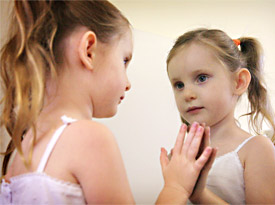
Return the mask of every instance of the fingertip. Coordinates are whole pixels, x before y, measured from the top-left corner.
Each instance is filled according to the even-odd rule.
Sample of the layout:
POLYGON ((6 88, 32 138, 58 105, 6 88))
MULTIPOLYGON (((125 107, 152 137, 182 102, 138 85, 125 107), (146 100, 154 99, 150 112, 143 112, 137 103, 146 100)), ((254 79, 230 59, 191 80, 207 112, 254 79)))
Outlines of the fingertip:
POLYGON ((163 158, 165 155, 165 149, 162 147, 161 147, 160 160, 162 163, 163 158))
POLYGON ((204 132, 204 127, 199 125, 197 131, 197 132, 201 132, 199 133, 204 132))
POLYGON ((199 124, 200 123, 194 122, 193 122, 189 130, 190 132, 193 131, 194 131, 198 128, 199 124))
POLYGON ((181 125, 180 132, 183 132, 187 130, 187 125, 184 123, 181 125))
POLYGON ((212 151, 213 153, 213 148, 212 148, 208 146, 205 148, 205 153, 206 155, 210 155, 211 153, 212 151))
POLYGON ((161 147, 161 154, 167 155, 167 152, 165 148, 161 147))

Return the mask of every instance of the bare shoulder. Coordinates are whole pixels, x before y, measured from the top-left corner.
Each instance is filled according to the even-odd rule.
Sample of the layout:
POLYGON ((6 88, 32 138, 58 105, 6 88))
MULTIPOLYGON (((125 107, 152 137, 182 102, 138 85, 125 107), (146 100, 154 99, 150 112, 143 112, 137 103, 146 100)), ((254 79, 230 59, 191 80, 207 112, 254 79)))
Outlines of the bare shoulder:
POLYGON ((251 158, 251 155, 261 157, 259 156, 264 156, 269 155, 273 153, 274 156, 274 145, 270 139, 262 135, 258 135, 256 136, 247 142, 246 147, 245 145, 244 150, 247 154, 249 151, 249 155, 247 157, 251 158))
POLYGON ((72 175, 76 177, 77 180, 83 189, 87 203, 109 203, 112 201, 119 203, 132 203, 133 199, 126 173, 126 172, 120 151, 114 136, 110 130, 103 124, 96 122, 87 120, 83 120, 71 124, 66 131, 68 139, 71 149, 69 154, 70 160, 70 168, 72 175))
POLYGON ((275 149, 274 145, 270 139, 264 136, 260 135, 258 135, 253 138, 246 143, 244 147, 240 151, 240 155, 242 155, 244 160, 244 166, 245 170, 256 170, 263 169, 271 168, 274 169, 275 167, 275 149))
POLYGON ((66 150, 70 159, 70 169, 74 175, 82 169, 86 167, 88 162, 93 161, 93 164, 96 164, 100 158, 107 156, 114 155, 113 153, 119 152, 118 146, 114 136, 110 129, 104 125, 100 123, 90 120, 81 120, 71 124, 65 129, 63 134, 64 136, 63 144, 65 145, 63 149, 67 149, 66 150))
POLYGON ((110 130, 109 128, 102 124, 91 120, 81 120, 71 124, 64 132, 66 136, 66 140, 70 142, 68 143, 73 143, 74 147, 81 147, 83 148, 79 151, 83 151, 85 147, 89 146, 103 146, 109 143, 116 143, 115 138, 113 134, 110 130))
POLYGON ((246 191, 246 201, 249 205, 250 203, 259 204, 264 204, 262 203, 273 204, 275 201, 275 194, 274 196, 275 188, 275 171, 274 173, 275 167, 275 151, 274 146, 270 139, 266 137, 259 135, 248 141, 246 145, 243 150, 245 152, 244 175, 246 191))
POLYGON ((88 137, 89 136, 95 137, 99 135, 112 135, 112 134, 109 128, 101 123, 95 121, 89 120, 80 120, 78 121, 73 123, 68 127, 69 133, 74 134, 78 134, 78 136, 88 137))

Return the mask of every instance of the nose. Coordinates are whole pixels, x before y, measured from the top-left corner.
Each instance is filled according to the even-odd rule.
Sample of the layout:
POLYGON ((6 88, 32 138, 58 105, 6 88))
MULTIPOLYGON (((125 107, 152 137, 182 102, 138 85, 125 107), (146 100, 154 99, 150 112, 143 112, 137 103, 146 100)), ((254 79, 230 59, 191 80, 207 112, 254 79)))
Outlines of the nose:
POLYGON ((131 84, 127 78, 127 82, 126 86, 125 91, 129 91, 131 88, 131 84))
POLYGON ((190 88, 185 87, 184 94, 184 98, 186 102, 189 102, 196 99, 197 97, 196 93, 190 88))

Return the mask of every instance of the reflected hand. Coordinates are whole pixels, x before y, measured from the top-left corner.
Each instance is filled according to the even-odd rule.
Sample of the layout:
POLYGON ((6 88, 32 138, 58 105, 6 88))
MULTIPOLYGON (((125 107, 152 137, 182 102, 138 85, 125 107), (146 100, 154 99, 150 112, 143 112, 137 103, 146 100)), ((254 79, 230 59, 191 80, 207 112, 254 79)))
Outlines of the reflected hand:
POLYGON ((184 124, 182 125, 176 141, 175 145, 173 149, 173 154, 170 161, 167 155, 167 151, 163 148, 161 150, 161 154, 160 158, 163 175, 165 183, 165 187, 179 191, 186 195, 188 198, 192 192, 198 177, 202 169, 205 165, 212 153, 212 148, 208 147, 209 146, 205 147, 201 155, 197 157, 201 143, 204 133, 204 127, 199 125, 198 123, 193 123, 188 134, 185 143, 184 140, 187 129, 187 126, 184 124))
MULTIPOLYGON (((201 172, 198 179, 193 191, 190 197, 190 200, 194 203, 198 203, 201 201, 201 197, 203 197, 206 193, 206 183, 208 175, 209 172, 215 159, 217 151, 217 148, 213 148, 211 155, 205 165, 201 171, 201 172)), ((201 142, 200 152, 210 145, 210 129, 209 127, 205 127, 205 124, 201 125, 205 128, 203 140, 202 144, 201 142)))

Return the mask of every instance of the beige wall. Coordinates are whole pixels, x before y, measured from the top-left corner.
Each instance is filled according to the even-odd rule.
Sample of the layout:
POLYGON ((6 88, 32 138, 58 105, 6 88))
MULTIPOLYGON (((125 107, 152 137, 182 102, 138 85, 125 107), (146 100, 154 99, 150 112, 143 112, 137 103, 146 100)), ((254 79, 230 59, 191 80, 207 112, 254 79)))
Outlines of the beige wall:
MULTIPOLYGON (((0 48, 2 48, 4 40, 5 40, 5 34, 8 28, 9 15, 10 9, 10 5, 9 1, 6 1, 0 0, 0 48)), ((1 128, 0 133, 0 151, 3 152, 6 146, 9 139, 8 138, 6 134, 6 132, 5 134, 1 128)), ((2 165, 2 156, 0 156, 0 162, 2 165)), ((0 89, 0 98, 2 98, 2 94, 0 89)), ((1 110, 1 106, 0 108, 1 110)), ((1 173, 0 175, 1 177, 1 173)))
POLYGON ((9 19, 10 9, 10 2, 6 0, 7 1, 0 0, 0 48, 2 47, 6 31, 7 31, 9 19))

